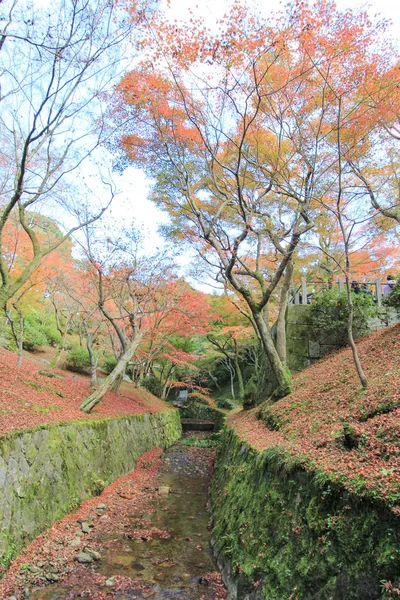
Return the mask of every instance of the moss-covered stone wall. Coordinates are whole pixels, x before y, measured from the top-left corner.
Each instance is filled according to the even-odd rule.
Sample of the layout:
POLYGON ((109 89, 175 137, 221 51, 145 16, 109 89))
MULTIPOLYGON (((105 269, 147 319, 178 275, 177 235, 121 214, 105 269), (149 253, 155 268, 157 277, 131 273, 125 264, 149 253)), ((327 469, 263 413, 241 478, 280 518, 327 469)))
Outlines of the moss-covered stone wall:
POLYGON ((182 418, 191 419, 207 420, 214 422, 214 431, 219 431, 224 425, 226 421, 226 414, 221 410, 207 405, 194 400, 189 400, 185 405, 185 406, 179 409, 182 418))
POLYGON ((0 439, 0 560, 3 565, 8 563, 12 556, 43 529, 75 508, 83 500, 99 492, 103 487, 122 475, 134 469, 139 456, 157 446, 165 449, 181 437, 181 426, 179 413, 175 410, 167 410, 153 414, 145 413, 117 419, 108 419, 87 422, 83 421, 61 424, 52 424, 14 433, 0 439))
POLYGON ((321 475, 305 471, 278 448, 258 452, 239 439, 233 429, 225 428, 221 445, 217 454, 211 495, 214 524, 213 540, 216 554, 229 590, 229 600, 264 600, 370 600, 384 597, 382 583, 389 580, 398 585, 400 578, 400 519, 382 504, 350 494, 321 475))

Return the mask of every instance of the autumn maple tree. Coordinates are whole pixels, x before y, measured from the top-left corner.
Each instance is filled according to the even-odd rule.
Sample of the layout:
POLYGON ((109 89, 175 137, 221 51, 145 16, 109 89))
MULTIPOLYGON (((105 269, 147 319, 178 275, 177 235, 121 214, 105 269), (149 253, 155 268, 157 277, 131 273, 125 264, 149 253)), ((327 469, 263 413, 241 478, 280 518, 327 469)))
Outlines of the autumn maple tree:
MULTIPOLYGON (((45 245, 51 243, 54 247, 54 251, 45 256, 23 285, 19 286, 18 290, 4 308, 7 321, 10 325, 12 334, 17 348, 17 364, 21 365, 24 339, 25 316, 35 308, 43 304, 44 297, 48 291, 52 282, 57 278, 59 273, 69 269, 72 261, 71 252, 71 242, 65 239, 62 245, 58 244, 63 235, 53 220, 35 213, 30 216, 30 227, 35 227, 37 231, 36 236, 39 244, 45 245)), ((18 219, 9 218, 3 232, 3 260, 10 278, 17 280, 24 271, 27 265, 32 259, 33 254, 30 238, 18 219)))
POLYGON ((119 143, 127 160, 144 168, 155 181, 151 198, 169 213, 171 220, 170 235, 185 239, 209 265, 214 274, 245 301, 277 382, 276 396, 290 391, 291 378, 285 363, 284 318, 294 259, 300 240, 309 235, 325 195, 339 189, 339 164, 361 153, 362 139, 377 127, 376 108, 366 103, 371 94, 371 82, 382 80, 381 73, 391 67, 394 58, 379 43, 379 31, 363 13, 341 12, 331 3, 308 4, 296 1, 281 18, 268 22, 237 3, 218 25, 218 34, 211 33, 195 19, 192 25, 154 27, 159 42, 152 56, 126 75, 117 88, 112 113, 115 119, 124 123, 125 133, 119 143), (281 315, 278 319, 278 344, 274 343, 270 328, 269 306, 280 295, 281 315), (339 149, 336 143, 339 111, 342 140, 339 149))

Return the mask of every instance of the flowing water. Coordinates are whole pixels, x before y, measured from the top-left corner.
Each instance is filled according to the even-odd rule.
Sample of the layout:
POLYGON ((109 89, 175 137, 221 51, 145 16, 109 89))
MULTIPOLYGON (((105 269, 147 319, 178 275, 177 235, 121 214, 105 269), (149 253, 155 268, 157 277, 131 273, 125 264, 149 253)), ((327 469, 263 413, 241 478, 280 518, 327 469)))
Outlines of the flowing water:
MULTIPOLYGON (((215 582, 216 566, 210 547, 209 514, 206 510, 210 472, 210 451, 205 449, 194 452, 180 444, 168 450, 163 456, 159 485, 160 497, 155 499, 149 512, 130 515, 133 530, 139 521, 149 529, 156 528, 167 533, 165 537, 149 536, 142 539, 129 539, 129 532, 123 536, 108 535, 101 540, 103 547, 100 560, 96 565, 96 572, 107 577, 109 586, 120 576, 131 579, 138 583, 137 589, 119 592, 106 587, 99 588, 98 597, 125 600, 137 598, 192 600, 224 598, 222 586, 215 582)), ((33 592, 29 600, 68 600, 81 597, 79 586, 64 588, 60 586, 52 585, 33 592)))

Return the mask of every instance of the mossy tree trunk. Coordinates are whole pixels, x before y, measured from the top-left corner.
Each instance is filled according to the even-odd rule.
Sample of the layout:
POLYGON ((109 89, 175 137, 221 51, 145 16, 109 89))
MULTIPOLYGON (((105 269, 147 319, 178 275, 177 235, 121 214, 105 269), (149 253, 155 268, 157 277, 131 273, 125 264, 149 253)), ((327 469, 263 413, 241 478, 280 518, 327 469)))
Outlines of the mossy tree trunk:
POLYGON ((275 377, 277 382, 277 386, 274 392, 274 397, 278 399, 290 393, 292 380, 290 371, 282 361, 278 353, 273 340, 271 332, 263 317, 262 311, 253 311, 253 317, 259 332, 262 345, 271 365, 275 377))
POLYGON ((24 320, 23 314, 21 309, 14 302, 13 307, 17 313, 19 318, 19 327, 17 328, 14 320, 11 315, 11 312, 6 310, 5 312, 6 316, 11 328, 12 335, 16 344, 17 350, 17 366, 19 367, 22 365, 23 351, 24 320))
POLYGON ((287 264, 285 271, 282 289, 281 290, 279 310, 276 327, 277 327, 276 344, 277 352, 283 364, 286 365, 287 356, 286 341, 286 319, 290 286, 291 286, 293 273, 293 262, 291 258, 287 264))
POLYGON ((93 390, 97 385, 97 375, 98 357, 93 349, 93 342, 92 335, 89 328, 88 320, 84 318, 83 322, 84 332, 85 330, 86 343, 89 356, 90 364, 90 373, 91 377, 90 386, 93 390))
POLYGON ((82 402, 79 408, 84 412, 89 413, 102 399, 106 393, 113 385, 125 372, 126 367, 136 351, 143 336, 143 334, 139 332, 134 337, 119 360, 116 366, 99 387, 98 389, 94 391, 91 395, 82 402))

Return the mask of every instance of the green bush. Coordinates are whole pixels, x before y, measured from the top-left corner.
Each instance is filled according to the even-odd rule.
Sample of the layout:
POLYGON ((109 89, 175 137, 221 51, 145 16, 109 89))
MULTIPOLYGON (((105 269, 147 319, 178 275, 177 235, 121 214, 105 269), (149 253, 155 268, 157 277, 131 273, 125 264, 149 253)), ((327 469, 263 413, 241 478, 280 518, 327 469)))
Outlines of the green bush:
POLYGON ((396 284, 393 289, 384 299, 384 303, 385 305, 393 307, 399 310, 400 310, 400 277, 398 274, 395 278, 396 282, 396 284))
POLYGON ((234 406, 229 400, 222 398, 223 399, 218 399, 216 400, 217 408, 222 409, 232 410, 234 407, 234 406))
POLYGON ((106 372, 105 373, 109 374, 113 371, 116 366, 118 361, 117 360, 114 356, 109 356, 105 357, 102 365, 102 369, 106 372))
POLYGON ((147 377, 146 377, 140 381, 140 385, 154 395, 160 398, 161 398, 163 390, 163 387, 161 383, 152 375, 147 377))
POLYGON ((53 347, 58 346, 61 342, 61 335, 59 331, 57 330, 55 326, 51 325, 45 325, 43 328, 43 332, 46 336, 48 345, 53 346, 53 347))
POLYGON ((86 373, 90 365, 90 360, 88 351, 84 348, 78 346, 72 349, 68 354, 65 363, 65 368, 71 371, 81 373, 86 373))
POLYGON ((44 332, 38 327, 28 321, 25 325, 23 333, 23 348, 28 351, 32 352, 38 350, 42 346, 47 344, 47 338, 44 332))
MULTIPOLYGON (((317 296, 311 305, 311 326, 326 335, 335 334, 339 343, 347 343, 347 321, 349 313, 349 308, 346 290, 339 294, 336 288, 325 292, 324 294, 317 296)), ((353 328, 356 335, 361 335, 367 331, 368 327, 368 319, 377 314, 378 308, 370 294, 361 293, 355 294, 353 292, 352 296, 354 308, 353 328)))

